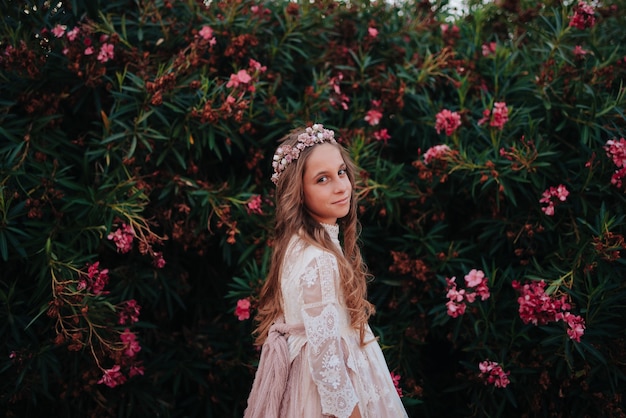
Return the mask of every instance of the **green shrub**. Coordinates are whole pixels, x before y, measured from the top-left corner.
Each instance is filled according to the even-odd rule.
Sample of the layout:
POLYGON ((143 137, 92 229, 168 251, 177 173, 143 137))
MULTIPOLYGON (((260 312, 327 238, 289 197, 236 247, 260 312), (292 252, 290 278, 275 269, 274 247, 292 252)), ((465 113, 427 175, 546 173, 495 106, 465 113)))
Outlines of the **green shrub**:
POLYGON ((0 335, 6 348, 0 364, 0 404, 7 416, 242 416, 258 357, 250 336, 257 292, 263 280, 271 247, 273 200, 270 161, 277 139, 294 127, 318 121, 335 130, 361 169, 359 191, 364 255, 374 276, 369 295, 379 311, 372 321, 411 417, 457 416, 625 416, 626 296, 624 252, 626 152, 623 81, 626 77, 626 14, 618 1, 593 6, 577 3, 513 1, 471 6, 465 16, 451 15, 446 2, 371 3, 367 2, 215 2, 154 0, 142 2, 10 1, 0 7, 0 335))

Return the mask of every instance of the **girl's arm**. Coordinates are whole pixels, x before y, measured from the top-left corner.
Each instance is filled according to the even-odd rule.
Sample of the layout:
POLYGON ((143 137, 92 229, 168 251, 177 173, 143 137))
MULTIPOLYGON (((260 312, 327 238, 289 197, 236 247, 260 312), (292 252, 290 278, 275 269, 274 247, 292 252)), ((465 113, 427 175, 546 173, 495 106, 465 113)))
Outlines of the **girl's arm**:
POLYGON ((303 302, 302 313, 307 339, 309 357, 308 363, 321 400, 322 412, 328 415, 333 415, 339 418, 357 418, 361 416, 357 406, 358 398, 348 374, 348 369, 346 363, 346 355, 340 327, 340 306, 335 285, 338 278, 338 269, 335 257, 331 253, 321 252, 311 260, 300 279, 303 302))

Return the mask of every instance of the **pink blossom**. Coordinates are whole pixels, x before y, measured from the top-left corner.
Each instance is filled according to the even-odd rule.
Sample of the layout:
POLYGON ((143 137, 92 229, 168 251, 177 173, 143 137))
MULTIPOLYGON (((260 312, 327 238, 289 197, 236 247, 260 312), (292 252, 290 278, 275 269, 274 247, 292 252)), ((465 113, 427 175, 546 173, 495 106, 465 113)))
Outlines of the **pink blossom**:
POLYGON ((595 23, 594 8, 590 5, 580 0, 574 8, 574 15, 570 17, 569 26, 582 30, 593 27, 595 23))
POLYGON ((368 35, 373 38, 376 38, 378 34, 378 30, 377 29, 373 27, 369 27, 368 30, 368 35))
POLYGON ((133 241, 135 234, 133 228, 125 223, 122 223, 121 227, 107 236, 108 240, 113 240, 117 248, 117 252, 122 253, 129 253, 132 249, 133 241))
POLYGON ((470 287, 475 287, 482 283, 485 276, 484 274, 485 273, 480 270, 472 269, 464 278, 467 286, 470 287))
POLYGON ((619 168, 626 167, 626 140, 621 137, 619 141, 613 140, 608 140, 604 148, 607 154, 612 160, 615 165, 619 168))
POLYGON ((237 305, 236 307, 235 314, 240 322, 241 321, 251 318, 250 317, 250 300, 246 298, 245 299, 241 299, 237 301, 237 305))
POLYGON ((480 363, 479 362, 480 377, 484 379, 486 384, 491 384, 498 388, 503 388, 507 386, 510 382, 509 378, 510 372, 504 372, 502 366, 495 362, 486 360, 480 363))
POLYGON ((136 365, 134 364, 129 367, 129 371, 128 374, 131 378, 138 375, 144 375, 144 367, 140 365, 136 365))
POLYGON ((141 306, 133 299, 125 301, 120 305, 122 309, 119 313, 118 318, 118 324, 123 325, 130 323, 134 323, 138 322, 141 308, 141 306))
POLYGON ((391 137, 388 132, 389 131, 385 128, 380 130, 373 133, 374 137, 377 141, 382 141, 386 144, 391 137))
POLYGON ((585 327, 585 323, 583 318, 577 315, 574 315, 569 312, 563 313, 563 320, 567 323, 568 327, 567 333, 570 338, 571 339, 579 343, 582 335, 584 335, 585 327))
POLYGON ((267 69, 267 67, 266 66, 262 66, 259 62, 251 58, 249 60, 249 67, 252 69, 261 73, 265 72, 267 69))
POLYGON ((97 383, 100 384, 104 384, 109 387, 113 388, 126 382, 126 378, 120 371, 120 365, 115 365, 110 369, 104 370, 103 376, 101 378, 97 383))
POLYGON ((435 128, 438 134, 443 130, 445 131, 446 135, 451 136, 461 125, 461 117, 459 113, 451 111, 447 109, 443 109, 436 115, 436 119, 435 128))
POLYGON ((124 343, 124 354, 128 357, 134 357, 141 349, 140 345, 136 338, 136 335, 127 328, 126 328, 120 336, 121 341, 124 343))
POLYGON ((380 110, 374 109, 370 109, 367 113, 364 119, 367 122, 372 126, 375 126, 379 124, 383 114, 380 110))
POLYGON ((101 63, 104 63, 114 58, 114 45, 109 43, 105 43, 101 45, 97 58, 101 63))
POLYGON ((64 35, 66 30, 66 26, 64 25, 57 24, 51 31, 56 38, 60 38, 64 35))
POLYGON ((399 397, 403 397, 402 389, 401 389, 400 385, 401 375, 397 374, 393 372, 390 372, 391 378, 393 382, 395 388, 399 396, 399 397))
POLYGON ((251 77, 247 72, 246 70, 242 69, 243 70, 239 70, 236 74, 231 74, 230 79, 226 86, 228 88, 232 87, 235 88, 239 87, 240 84, 246 84, 250 82, 252 78, 251 77))
POLYGON ((495 102, 492 111, 486 108, 483 112, 483 117, 478 122, 479 126, 489 121, 489 125, 502 130, 505 124, 508 120, 508 109, 505 102, 495 102))
POLYGON ((484 43, 482 46, 482 55, 486 57, 495 54, 497 45, 496 42, 492 42, 488 43, 484 43))
POLYGON ((82 289, 88 288, 92 293, 97 295, 102 293, 107 284, 108 284, 109 278, 108 274, 109 270, 107 269, 99 270, 99 261, 96 262, 87 265, 88 269, 87 276, 89 280, 88 282, 82 281, 79 284, 79 288, 82 289))
POLYGON ((166 264, 166 262, 163 257, 163 253, 161 252, 153 252, 152 255, 152 262, 153 266, 159 269, 163 268, 166 264))
POLYGON ((549 216, 554 216, 555 203, 559 201, 564 202, 569 194, 569 192, 565 186, 561 184, 555 188, 556 187, 551 187, 542 193, 542 197, 539 202, 546 205, 541 208, 544 213, 549 216))
POLYGON ((563 321, 567 323, 568 327, 567 333, 570 338, 575 341, 580 342, 580 337, 584 334, 585 326, 584 318, 570 313, 571 306, 567 301, 565 294, 558 298, 545 293, 546 282, 542 281, 535 281, 522 285, 517 281, 513 281, 512 286, 520 295, 518 299, 520 317, 525 324, 532 323, 535 325, 544 325, 552 322, 563 321))
POLYGON ((88 56, 93 54, 94 53, 94 49, 91 45, 84 50, 84 55, 88 56))
POLYGON ((576 45, 573 50, 573 54, 577 57, 575 58, 581 58, 589 52, 585 50, 579 45, 576 45))
POLYGON ((67 38, 72 42, 77 38, 80 31, 79 27, 74 27, 73 29, 69 30, 66 34, 67 38))
POLYGON ((213 31, 211 27, 207 25, 204 25, 199 32, 200 37, 204 39, 205 40, 210 40, 212 37, 213 39, 213 31))
POLYGON ((330 97, 329 101, 333 107, 340 106, 343 110, 347 110, 349 107, 350 98, 342 92, 340 84, 343 78, 344 77, 342 73, 338 73, 337 76, 333 77, 329 80, 329 84, 334 94, 330 97))
POLYGON ((247 203, 246 208, 248 214, 257 214, 262 215, 263 213, 261 205, 262 205, 262 200, 260 195, 256 195, 251 198, 249 202, 247 203))
POLYGON ((448 145, 443 144, 441 145, 437 145, 432 147, 428 149, 424 155, 424 163, 428 165, 434 160, 439 160, 444 158, 451 150, 448 145))

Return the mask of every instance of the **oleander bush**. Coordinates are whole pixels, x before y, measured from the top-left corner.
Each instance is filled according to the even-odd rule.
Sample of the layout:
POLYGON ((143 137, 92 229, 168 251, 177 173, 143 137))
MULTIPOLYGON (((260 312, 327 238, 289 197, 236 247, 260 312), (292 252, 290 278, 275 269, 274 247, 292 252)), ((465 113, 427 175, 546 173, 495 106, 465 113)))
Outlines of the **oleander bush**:
POLYGON ((267 269, 272 239, 273 189, 270 166, 276 141, 292 128, 318 122, 335 130, 360 167, 359 195, 364 256, 373 275, 369 296, 378 308, 372 322, 410 417, 624 417, 626 413, 626 266, 625 261, 626 121, 624 116, 626 67, 626 8, 617 0, 593 2, 508 0, 472 4, 459 15, 445 1, 369 2, 303 1, 73 1, 9 0, 0 5, 0 219, 0 408, 6 416, 241 417, 259 356, 251 335, 257 294, 267 269))

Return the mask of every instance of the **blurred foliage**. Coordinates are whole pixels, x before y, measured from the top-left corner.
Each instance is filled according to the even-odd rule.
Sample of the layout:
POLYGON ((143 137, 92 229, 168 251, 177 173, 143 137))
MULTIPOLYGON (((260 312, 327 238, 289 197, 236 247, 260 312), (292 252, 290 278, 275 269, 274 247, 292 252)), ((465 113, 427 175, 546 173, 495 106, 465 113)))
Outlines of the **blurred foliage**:
POLYGON ((412 1, 394 4, 366 2, 128 1, 6 1, 0 5, 0 312, 0 336, 5 346, 0 362, 0 408, 6 416, 241 417, 259 354, 252 345, 252 320, 239 321, 234 309, 239 299, 250 299, 252 310, 267 267, 271 241, 273 202, 270 161, 277 140, 294 127, 317 122, 334 129, 361 169, 359 191, 364 255, 374 276, 369 295, 379 310, 372 322, 391 369, 399 375, 409 416, 623 417, 626 412, 626 289, 624 193, 618 161, 606 144, 625 137, 626 12, 619 1, 599 2, 583 29, 569 24, 582 7, 572 2, 503 1, 485 4, 470 1, 466 15, 454 16, 446 2, 412 1), (527 283, 544 279, 549 296, 565 298, 586 326, 579 343, 569 337, 564 321, 535 325, 523 322, 513 282, 527 283), (491 296, 469 304, 464 314, 454 318, 447 313, 447 279, 464 277, 472 268, 485 272, 491 296), (478 366, 487 359, 501 364, 511 383, 501 388, 485 383, 478 366), (448 135, 435 121, 444 108, 458 115, 460 124, 448 135), (547 213, 543 193, 560 185, 570 193, 547 213), (102 383, 103 374, 120 364, 126 381, 110 387, 102 383), (142 346, 129 363, 128 344, 120 340, 128 328, 142 346), (124 321, 131 300, 140 306, 138 321, 124 321), (424 157, 441 144, 450 151, 429 162, 424 157), (496 121, 496 103, 506 104, 507 120, 496 121), (132 248, 115 240, 130 227, 132 248))

